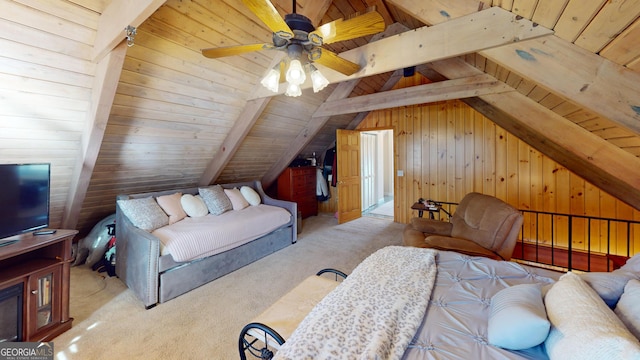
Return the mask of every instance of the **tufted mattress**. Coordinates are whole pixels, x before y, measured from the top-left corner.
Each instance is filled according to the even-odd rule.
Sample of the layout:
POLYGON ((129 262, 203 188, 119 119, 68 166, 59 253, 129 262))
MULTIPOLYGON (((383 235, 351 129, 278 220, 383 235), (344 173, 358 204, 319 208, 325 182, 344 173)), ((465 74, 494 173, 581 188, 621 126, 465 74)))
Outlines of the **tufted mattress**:
POLYGON ((549 359, 541 346, 521 351, 509 351, 487 344, 487 327, 491 297, 500 290, 506 287, 526 283, 536 283, 549 284, 555 282, 562 273, 522 265, 513 262, 497 261, 480 257, 472 257, 454 252, 440 251, 437 256, 437 277, 423 321, 405 353, 402 359, 413 360, 436 359, 440 360, 527 359, 549 359))

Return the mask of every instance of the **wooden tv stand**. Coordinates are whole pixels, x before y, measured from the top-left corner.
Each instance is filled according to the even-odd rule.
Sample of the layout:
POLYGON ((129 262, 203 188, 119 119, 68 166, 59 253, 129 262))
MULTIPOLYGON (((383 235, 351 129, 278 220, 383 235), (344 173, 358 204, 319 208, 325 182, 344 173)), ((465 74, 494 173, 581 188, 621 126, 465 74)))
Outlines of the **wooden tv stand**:
POLYGON ((72 322, 69 312, 70 282, 70 266, 72 259, 72 239, 77 234, 77 230, 56 230, 55 234, 39 235, 28 233, 18 236, 16 242, 0 247, 0 290, 23 283, 22 328, 21 341, 30 342, 50 341, 58 335, 71 328, 72 322))

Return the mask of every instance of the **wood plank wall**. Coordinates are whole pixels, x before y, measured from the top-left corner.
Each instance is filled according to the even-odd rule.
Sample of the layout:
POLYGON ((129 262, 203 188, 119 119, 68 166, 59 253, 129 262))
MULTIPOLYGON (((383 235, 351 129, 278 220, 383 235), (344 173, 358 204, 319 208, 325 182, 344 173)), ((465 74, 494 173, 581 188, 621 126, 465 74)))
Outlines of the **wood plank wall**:
MULTIPOLYGON (((466 193, 474 191, 495 196, 520 209, 631 220, 640 220, 640 212, 607 194, 529 146, 462 102, 457 100, 444 102, 374 111, 358 126, 358 130, 393 129, 395 154, 395 222, 407 223, 418 213, 409 208, 419 197, 450 202, 459 202, 466 193), (404 176, 397 176, 397 170, 403 170, 404 176)), ((606 252, 605 223, 591 225, 592 250, 606 252)), ((585 241, 583 235, 587 233, 587 223, 578 220, 573 227, 575 248, 585 248, 585 241)), ((417 74, 411 78, 403 78, 396 87, 406 87, 425 83, 426 79, 417 74)), ((525 238, 535 238, 535 220, 529 217, 526 221, 525 238)), ((567 228, 567 222, 562 219, 554 230, 557 240, 567 242, 562 238, 567 228)), ((640 249, 640 228, 633 234, 635 239, 629 250, 631 254, 640 249)), ((335 212, 335 199, 320 204, 320 211, 335 212)), ((625 254, 627 250, 626 243, 613 244, 611 252, 625 254)), ((541 239, 549 238, 550 228, 549 220, 539 220, 545 223, 543 228, 546 233, 537 235, 541 239)), ((613 225, 613 235, 626 233, 626 227, 613 225)))
POLYGON ((55 228, 60 226, 70 186, 71 177, 81 148, 81 140, 91 99, 92 84, 96 65, 90 59, 98 21, 99 13, 73 1, 14 1, 0 0, 0 84, 0 163, 13 163, 46 162, 51 163, 51 185, 50 226, 55 228))

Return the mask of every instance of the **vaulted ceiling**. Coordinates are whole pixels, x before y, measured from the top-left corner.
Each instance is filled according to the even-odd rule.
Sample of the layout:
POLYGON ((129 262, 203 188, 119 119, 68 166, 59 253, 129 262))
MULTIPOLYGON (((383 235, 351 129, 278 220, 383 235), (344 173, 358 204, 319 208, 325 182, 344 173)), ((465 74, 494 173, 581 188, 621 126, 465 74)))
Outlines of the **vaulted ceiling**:
MULTIPOLYGON (((203 58, 200 49, 271 41, 271 31, 239 0, 66 0, 79 8, 74 14, 87 20, 81 25, 94 31, 84 56, 96 66, 91 108, 92 120, 83 133, 83 153, 72 182, 62 221, 69 227, 87 228, 113 207, 104 201, 117 194, 259 178, 268 186, 298 154, 322 153, 335 139, 336 128, 354 128, 371 110, 458 98, 554 160, 633 207, 640 210, 640 1, 604 0, 298 0, 296 11, 310 18, 317 25, 374 9, 381 13, 388 28, 382 33, 324 46, 363 68, 350 77, 319 66, 332 85, 316 94, 306 88, 298 99, 272 94, 260 86, 259 80, 282 53, 269 50, 217 59, 203 58), (402 69, 413 66, 433 83, 411 89, 390 90, 402 75, 402 69), (122 43, 127 24, 138 28, 132 47, 122 43)), ((291 0, 272 0, 282 17, 293 10, 291 0)))

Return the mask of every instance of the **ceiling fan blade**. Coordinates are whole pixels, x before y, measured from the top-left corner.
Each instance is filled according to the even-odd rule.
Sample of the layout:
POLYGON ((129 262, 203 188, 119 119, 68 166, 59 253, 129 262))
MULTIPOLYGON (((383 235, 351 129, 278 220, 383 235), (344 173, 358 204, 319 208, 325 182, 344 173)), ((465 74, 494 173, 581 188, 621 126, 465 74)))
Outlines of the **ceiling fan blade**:
POLYGON ((245 54, 245 53, 267 49, 271 48, 273 46, 270 44, 253 44, 249 45, 230 46, 226 47, 214 48, 203 49, 202 52, 203 55, 208 58, 217 58, 229 56, 245 54))
POLYGON ((245 5, 263 22, 267 25, 272 32, 277 34, 284 39, 288 39, 294 36, 293 32, 288 25, 269 0, 242 0, 245 5))
POLYGON ((315 34, 323 38, 323 44, 328 44, 373 34, 379 33, 385 29, 385 23, 382 15, 376 11, 373 11, 357 16, 347 20, 339 19, 322 25, 310 34, 315 34))
POLYGON ((354 74, 360 70, 360 65, 357 64, 345 59, 341 58, 337 54, 323 48, 322 47, 321 52, 322 52, 320 58, 314 61, 314 62, 337 71, 343 74, 348 76, 354 74))

